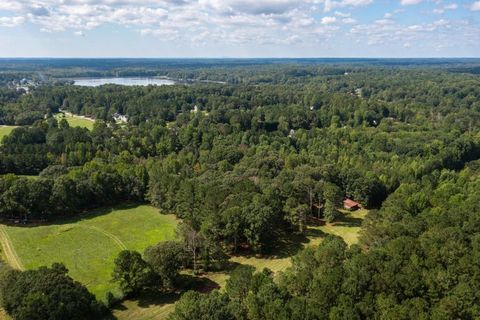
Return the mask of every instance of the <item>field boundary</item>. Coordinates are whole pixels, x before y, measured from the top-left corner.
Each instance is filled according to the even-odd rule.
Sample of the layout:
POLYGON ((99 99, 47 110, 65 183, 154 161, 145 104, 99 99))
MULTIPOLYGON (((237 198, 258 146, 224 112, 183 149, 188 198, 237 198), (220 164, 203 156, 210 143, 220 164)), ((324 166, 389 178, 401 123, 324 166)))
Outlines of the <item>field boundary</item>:
POLYGON ((7 231, 3 225, 0 225, 0 240, 7 262, 12 268, 20 270, 24 270, 23 264, 22 263, 15 250, 7 231))

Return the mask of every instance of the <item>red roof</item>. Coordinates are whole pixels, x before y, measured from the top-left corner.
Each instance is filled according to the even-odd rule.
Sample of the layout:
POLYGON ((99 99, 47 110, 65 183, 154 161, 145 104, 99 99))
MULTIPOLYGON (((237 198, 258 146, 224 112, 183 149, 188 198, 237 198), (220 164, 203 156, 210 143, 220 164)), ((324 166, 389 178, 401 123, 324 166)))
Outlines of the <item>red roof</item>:
POLYGON ((350 208, 357 207, 355 206, 361 207, 361 204, 352 200, 347 198, 347 199, 344 200, 344 205, 346 208, 350 208))

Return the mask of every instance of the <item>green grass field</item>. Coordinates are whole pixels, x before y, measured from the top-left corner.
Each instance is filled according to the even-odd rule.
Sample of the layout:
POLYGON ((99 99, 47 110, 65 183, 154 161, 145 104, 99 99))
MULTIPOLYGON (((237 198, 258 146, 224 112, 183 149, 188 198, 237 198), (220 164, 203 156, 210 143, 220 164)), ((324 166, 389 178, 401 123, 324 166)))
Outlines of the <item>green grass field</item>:
POLYGON ((87 286, 89 290, 102 300, 108 290, 117 292, 115 285, 110 282, 114 259, 120 251, 126 248, 142 252, 148 246, 165 240, 174 239, 177 221, 173 215, 161 215, 157 209, 150 206, 133 206, 121 208, 99 210, 84 216, 79 220, 66 221, 50 225, 30 227, 12 226, 4 227, 11 243, 22 266, 27 269, 34 268, 44 265, 50 265, 54 262, 63 262, 67 267, 71 276, 87 286))
POLYGON ((86 118, 79 116, 74 115, 67 113, 59 113, 54 116, 58 120, 65 118, 68 122, 71 127, 81 127, 89 129, 87 130, 91 130, 93 129, 94 121, 91 119, 86 118))
POLYGON ((0 143, 4 136, 9 135, 12 130, 16 128, 16 126, 1 126, 0 124, 0 143))

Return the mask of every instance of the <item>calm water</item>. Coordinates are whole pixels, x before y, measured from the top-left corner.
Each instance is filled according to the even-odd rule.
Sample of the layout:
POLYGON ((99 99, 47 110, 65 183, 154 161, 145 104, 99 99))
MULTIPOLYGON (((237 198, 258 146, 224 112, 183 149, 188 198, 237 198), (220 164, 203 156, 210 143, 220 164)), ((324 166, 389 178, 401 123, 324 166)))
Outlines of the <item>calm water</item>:
POLYGON ((152 78, 128 77, 116 77, 114 78, 91 78, 77 79, 73 79, 74 85, 81 86, 95 87, 107 84, 114 84, 128 86, 136 86, 159 85, 172 85, 176 83, 171 80, 166 79, 152 78))

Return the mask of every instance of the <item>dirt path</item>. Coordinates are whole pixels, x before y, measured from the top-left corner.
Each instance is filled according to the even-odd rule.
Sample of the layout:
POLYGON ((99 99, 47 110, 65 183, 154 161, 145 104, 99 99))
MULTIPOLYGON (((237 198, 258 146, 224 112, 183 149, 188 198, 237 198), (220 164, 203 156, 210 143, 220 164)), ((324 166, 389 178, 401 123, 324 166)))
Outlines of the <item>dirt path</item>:
POLYGON ((93 226, 78 224, 77 225, 73 225, 71 226, 76 226, 92 230, 96 231, 106 236, 112 240, 123 250, 127 250, 127 248, 125 244, 116 236, 102 229, 93 226))
POLYGON ((8 263, 12 268, 20 270, 24 270, 24 268, 13 246, 10 238, 5 227, 6 226, 0 225, 0 240, 6 259, 8 263))

